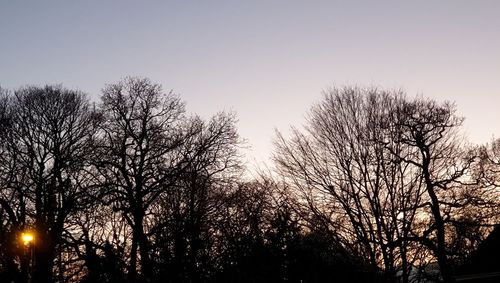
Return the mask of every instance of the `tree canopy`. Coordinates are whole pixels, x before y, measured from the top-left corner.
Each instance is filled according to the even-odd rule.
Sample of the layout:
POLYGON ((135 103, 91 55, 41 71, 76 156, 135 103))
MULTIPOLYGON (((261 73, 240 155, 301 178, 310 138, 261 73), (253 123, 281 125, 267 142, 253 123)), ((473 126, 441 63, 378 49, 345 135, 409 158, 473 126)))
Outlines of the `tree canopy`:
POLYGON ((458 115, 454 104, 421 97, 409 97, 404 91, 355 87, 333 88, 325 91, 322 99, 311 107, 304 127, 292 127, 289 136, 277 131, 274 141, 273 170, 249 173, 242 157, 243 140, 238 134, 236 114, 222 111, 206 119, 188 112, 180 95, 163 90, 162 86, 146 78, 128 77, 104 87, 98 102, 92 104, 85 93, 55 85, 22 87, 12 91, 0 88, 0 282, 330 282, 422 282, 435 281, 452 282, 457 269, 480 244, 498 222, 499 144, 474 145, 467 142, 462 132, 463 117, 458 115), (21 234, 31 232, 34 239, 22 242, 21 234))

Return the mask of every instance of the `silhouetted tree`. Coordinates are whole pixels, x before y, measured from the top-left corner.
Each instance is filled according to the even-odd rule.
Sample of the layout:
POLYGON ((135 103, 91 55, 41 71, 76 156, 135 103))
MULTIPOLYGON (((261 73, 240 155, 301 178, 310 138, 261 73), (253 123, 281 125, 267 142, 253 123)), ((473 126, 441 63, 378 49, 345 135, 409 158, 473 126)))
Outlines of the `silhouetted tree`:
MULTIPOLYGON (((64 271, 66 280, 73 281, 83 277, 88 282, 122 282, 126 276, 126 264, 129 258, 126 254, 128 238, 131 236, 130 229, 119 213, 112 211, 111 207, 105 205, 100 201, 96 201, 84 209, 80 210, 75 216, 68 219, 67 226, 71 233, 64 233, 64 240, 69 249, 66 252, 66 258, 62 263, 65 269, 64 271), (112 269, 107 270, 104 266, 111 263, 112 261, 114 265, 112 269)), ((95 197, 100 195, 94 192, 95 197)))
POLYGON ((499 223, 499 201, 500 193, 498 180, 499 164, 499 141, 494 139, 491 143, 474 148, 474 154, 479 157, 471 166, 468 173, 470 180, 467 186, 461 186, 460 193, 446 196, 459 204, 454 207, 447 224, 449 228, 446 237, 448 240, 448 252, 450 256, 451 264, 456 267, 464 263, 468 258, 480 245, 491 231, 495 225, 499 223))
POLYGON ((163 92, 160 85, 153 83, 149 79, 135 78, 127 78, 119 82, 106 86, 103 91, 102 102, 100 109, 103 121, 100 127, 100 140, 96 154, 96 167, 99 172, 104 192, 105 202, 115 210, 120 212, 132 231, 130 258, 128 273, 132 281, 136 280, 138 255, 136 251, 140 252, 140 269, 145 281, 152 277, 150 246, 146 228, 150 215, 151 205, 174 183, 173 178, 177 173, 178 164, 182 157, 177 154, 184 140, 192 133, 180 127, 184 110, 184 106, 177 96, 163 92))
POLYGON ((308 230, 301 222, 301 218, 293 208, 293 201, 288 193, 286 184, 277 182, 268 176, 259 176, 256 180, 240 184, 227 197, 225 208, 222 213, 217 232, 219 246, 218 251, 218 261, 220 265, 213 282, 324 282, 335 278, 336 282, 350 282, 354 281, 377 282, 377 272, 369 268, 362 259, 353 256, 340 246, 335 237, 327 231, 319 229, 315 231, 308 230))
POLYGON ((234 114, 219 113, 208 121, 204 121, 198 117, 192 117, 185 122, 184 127, 192 133, 183 142, 179 152, 183 159, 182 167, 171 190, 160 197, 161 201, 157 205, 155 215, 156 223, 153 229, 157 235, 155 240, 162 244, 156 246, 165 259, 164 268, 174 282, 194 282, 205 281, 211 267, 211 251, 213 223, 218 214, 221 201, 220 197, 240 175, 241 171, 240 159, 237 151, 240 143, 235 124, 234 114))
POLYGON ((455 115, 455 106, 449 103, 439 104, 432 100, 416 99, 412 101, 403 101, 391 114, 388 124, 389 129, 397 128, 398 134, 397 143, 405 145, 414 152, 406 157, 394 151, 392 146, 387 147, 395 157, 414 167, 415 173, 420 175, 426 195, 425 201, 422 205, 430 220, 426 228, 416 233, 416 239, 429 248, 435 256, 440 268, 440 274, 444 282, 451 282, 452 271, 448 256, 446 233, 446 225, 453 220, 453 211, 456 207, 463 209, 468 201, 462 191, 466 188, 467 174, 476 156, 462 146, 457 131, 462 124, 463 119, 455 115))
POLYGON ((385 148, 387 143, 391 143, 393 150, 402 156, 408 154, 407 148, 393 141, 392 133, 382 129, 387 117, 403 100, 402 93, 380 91, 376 89, 344 88, 325 93, 324 100, 313 107, 309 115, 308 124, 304 132, 294 128, 290 139, 285 138, 279 133, 276 142, 277 149, 275 159, 279 169, 295 186, 299 190, 305 212, 310 212, 313 226, 320 224, 333 232, 337 235, 339 243, 359 255, 365 255, 373 267, 382 266, 388 278, 394 278, 398 270, 402 270, 403 283, 408 281, 408 271, 414 259, 407 250, 408 244, 405 239, 414 224, 416 213, 422 194, 418 178, 411 176, 411 168, 395 157, 385 148))
POLYGON ((16 189, 9 186, 16 177, 17 165, 12 161, 16 155, 7 145, 11 140, 12 114, 12 95, 8 90, 0 88, 0 138, 3 146, 0 146, 0 156, 1 160, 0 165, 2 172, 0 175, 0 254, 0 281, 9 281, 22 282, 27 280, 22 277, 21 271, 26 267, 17 265, 17 261, 19 253, 17 240, 21 230, 25 224, 26 220, 26 210, 24 198, 20 197, 21 193, 16 189))
POLYGON ((278 132, 274 157, 277 171, 252 177, 244 172, 239 149, 241 145, 234 114, 221 112, 207 119, 185 113, 184 104, 177 95, 163 91, 160 85, 145 78, 130 77, 104 87, 100 104, 92 109, 83 93, 58 86, 24 87, 12 93, 0 87, 0 282, 323 282, 333 280, 341 282, 409 282, 423 278, 451 282, 454 267, 463 263, 499 220, 500 141, 474 148, 465 143, 459 134, 463 119, 455 114, 455 105, 422 98, 408 99, 403 92, 351 87, 330 89, 311 109, 305 129, 292 128, 290 139, 278 132), (21 232, 27 228, 35 232, 35 243, 25 247, 20 240, 21 232), (429 272, 429 265, 439 264, 440 274, 429 272))
POLYGON ((56 256, 62 249, 62 237, 68 217, 87 205, 90 200, 86 195, 86 189, 80 186, 80 174, 83 170, 91 149, 89 145, 94 131, 94 117, 84 94, 80 92, 65 89, 60 86, 47 86, 43 87, 27 87, 17 90, 14 95, 4 99, 4 105, 1 142, 2 152, 0 173, 2 180, 2 205, 17 226, 17 233, 11 234, 12 239, 18 239, 20 229, 31 229, 35 231, 33 278, 33 282, 54 282, 53 273, 56 256))
POLYGON ((474 245, 465 245, 476 228, 488 222, 487 217, 482 218, 472 225, 470 219, 475 212, 488 217, 491 210, 491 193, 479 184, 476 170, 472 170, 478 158, 477 151, 465 145, 460 138, 459 131, 463 119, 456 116, 454 106, 449 103, 441 103, 421 98, 409 99, 401 92, 388 92, 374 89, 347 88, 327 91, 323 101, 313 107, 305 131, 292 129, 292 136, 289 140, 278 134, 275 159, 281 173, 292 182, 300 194, 304 211, 309 211, 317 223, 324 223, 336 234, 343 245, 359 254, 365 254, 374 268, 381 265, 388 278, 402 277, 403 282, 408 282, 412 266, 423 266, 429 262, 430 255, 438 261, 442 280, 450 283, 452 271, 452 259, 457 259, 473 249, 474 245), (470 233, 467 240, 459 233, 470 233))
POLYGON ((85 276, 78 282, 85 283, 101 282, 104 283, 121 283, 127 280, 124 271, 125 267, 125 263, 123 259, 123 251, 117 250, 114 246, 109 243, 105 243, 101 248, 103 253, 98 254, 94 251, 86 251, 86 257, 91 257, 86 260, 92 263, 88 264, 87 265, 88 270, 85 276))

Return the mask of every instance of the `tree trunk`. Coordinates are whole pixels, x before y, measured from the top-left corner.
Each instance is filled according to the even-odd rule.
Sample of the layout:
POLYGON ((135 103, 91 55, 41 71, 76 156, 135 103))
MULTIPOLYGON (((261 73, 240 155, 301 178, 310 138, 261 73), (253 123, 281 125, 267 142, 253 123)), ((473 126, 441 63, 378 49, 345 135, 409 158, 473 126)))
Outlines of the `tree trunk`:
POLYGON ((54 246, 53 242, 50 236, 47 235, 48 231, 38 228, 39 229, 34 242, 33 255, 33 263, 32 282, 37 283, 50 283, 54 282, 53 277, 53 264, 55 259, 54 246))
POLYGON ((451 271, 447 259, 446 251, 445 232, 444 222, 441 214, 439 200, 434 190, 435 188, 433 183, 431 179, 430 168, 430 158, 429 160, 430 153, 428 149, 422 145, 421 146, 423 161, 422 165, 423 173, 426 185, 426 189, 429 196, 431 200, 431 210, 433 215, 436 228, 437 239, 436 248, 434 252, 437 259, 441 274, 442 279, 444 283, 452 282, 451 271))
POLYGON ((131 246, 130 263, 128 269, 128 275, 130 282, 135 282, 137 278, 137 241, 135 233, 133 233, 131 246))
POLYGON ((149 245, 147 237, 145 234, 143 225, 144 219, 144 212, 141 210, 137 210, 134 214, 134 222, 135 224, 133 228, 134 230, 134 234, 135 242, 137 243, 140 255, 140 263, 142 275, 143 275, 146 282, 150 281, 152 277, 152 271, 150 259, 149 254, 149 245))

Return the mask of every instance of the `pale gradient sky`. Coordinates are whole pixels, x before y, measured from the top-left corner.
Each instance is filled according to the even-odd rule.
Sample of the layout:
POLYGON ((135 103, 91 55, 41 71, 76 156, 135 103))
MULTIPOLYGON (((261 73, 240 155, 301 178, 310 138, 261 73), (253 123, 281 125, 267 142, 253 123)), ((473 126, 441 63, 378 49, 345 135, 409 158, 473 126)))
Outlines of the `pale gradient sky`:
POLYGON ((150 1, 101 0, 97 1, 28 1, 0 0, 0 86, 13 89, 26 84, 61 83, 70 88, 77 88, 97 97, 105 83, 112 83, 127 75, 146 76, 181 95, 186 102, 188 111, 207 116, 221 110, 234 110, 238 113, 240 134, 254 148, 251 154, 257 161, 266 160, 270 154, 273 129, 287 130, 290 125, 301 125, 311 104, 321 98, 321 91, 333 85, 354 84, 387 88, 405 88, 410 95, 421 94, 440 100, 455 100, 461 113, 467 118, 465 127, 471 141, 478 143, 487 142, 494 136, 500 137, 500 1, 461 0, 437 1, 150 1))

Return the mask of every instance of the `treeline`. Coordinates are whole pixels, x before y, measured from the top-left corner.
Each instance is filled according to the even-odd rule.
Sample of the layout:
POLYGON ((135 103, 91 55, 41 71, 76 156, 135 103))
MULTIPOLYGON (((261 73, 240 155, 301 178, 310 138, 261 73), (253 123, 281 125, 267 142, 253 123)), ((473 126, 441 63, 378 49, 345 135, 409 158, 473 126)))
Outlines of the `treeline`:
POLYGON ((275 141, 275 170, 249 178, 239 150, 244 145, 238 135, 234 113, 219 112, 207 120, 187 113, 179 96, 144 78, 127 78, 103 88, 99 102, 92 104, 84 93, 59 86, 23 87, 14 91, 0 89, 0 282, 415 282, 427 280, 453 281, 454 271, 482 241, 499 218, 498 176, 500 161, 500 142, 479 146, 467 144, 460 133, 463 119, 456 115, 455 105, 422 98, 409 98, 402 92, 350 87, 332 89, 324 93, 323 100, 312 107, 305 128, 292 128, 290 136, 277 133, 275 141), (34 233, 33 243, 23 243, 20 235, 27 230, 34 233))

